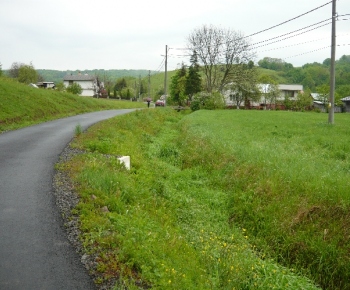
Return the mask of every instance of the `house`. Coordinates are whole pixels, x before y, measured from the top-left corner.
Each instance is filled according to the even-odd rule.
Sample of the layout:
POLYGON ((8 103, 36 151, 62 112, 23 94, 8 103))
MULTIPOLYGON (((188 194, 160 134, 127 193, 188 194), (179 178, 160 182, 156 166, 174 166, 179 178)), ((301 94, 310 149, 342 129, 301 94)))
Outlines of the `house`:
MULTIPOLYGON (((328 102, 329 95, 323 95, 316 93, 311 93, 311 96, 313 100, 313 106, 314 108, 319 110, 322 112, 327 113, 328 111, 328 106, 329 100, 328 102)), ((336 105, 334 107, 334 113, 341 113, 343 110, 344 109, 340 106, 336 105)), ((350 108, 350 102, 349 104, 349 110, 350 108)))
POLYGON ((313 104, 314 108, 315 108, 321 111, 322 112, 327 112, 325 101, 320 95, 321 94, 315 93, 311 93, 311 96, 313 100, 313 104))
POLYGON ((344 111, 346 112, 350 112, 350 96, 348 96, 346 97, 341 99, 341 100, 344 104, 344 111))
POLYGON ((96 87, 96 77, 85 74, 79 74, 77 75, 66 75, 64 78, 64 84, 67 88, 71 84, 76 83, 80 85, 82 89, 82 91, 81 95, 84 96, 89 96, 93 97, 95 95, 96 87))
MULTIPOLYGON (((279 95, 275 98, 273 102, 266 97, 267 93, 269 93, 271 89, 271 84, 257 84, 261 94, 260 100, 256 101, 249 101, 249 108, 266 109, 275 109, 277 106, 281 109, 283 109, 283 105, 280 104, 287 99, 292 100, 290 101, 296 100, 298 93, 303 91, 303 86, 296 84, 281 84, 277 85, 279 91, 279 95)), ((231 106, 235 104, 236 94, 230 90, 224 93, 226 101, 226 105, 231 106)), ((242 99, 243 104, 244 106, 244 102, 242 99)))

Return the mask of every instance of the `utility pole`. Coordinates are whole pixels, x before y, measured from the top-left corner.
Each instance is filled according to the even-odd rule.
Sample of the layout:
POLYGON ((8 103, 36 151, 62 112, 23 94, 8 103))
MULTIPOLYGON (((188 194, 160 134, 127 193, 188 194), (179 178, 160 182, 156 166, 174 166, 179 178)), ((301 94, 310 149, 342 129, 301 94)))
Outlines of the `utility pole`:
POLYGON ((335 99, 334 95, 335 91, 335 64, 336 44, 336 1, 338 0, 332 0, 332 32, 331 53, 331 58, 330 79, 330 86, 329 107, 329 114, 328 121, 330 124, 334 124, 334 111, 335 99))
POLYGON ((135 101, 137 101, 137 82, 135 78, 135 101))
POLYGON ((148 96, 150 99, 150 80, 151 72, 149 69, 148 82, 148 96))
POLYGON ((141 75, 139 75, 139 101, 141 101, 141 88, 142 84, 141 83, 141 75))
POLYGON ((167 57, 168 47, 166 44, 165 49, 165 70, 164 85, 164 89, 165 103, 165 107, 167 103, 167 57))

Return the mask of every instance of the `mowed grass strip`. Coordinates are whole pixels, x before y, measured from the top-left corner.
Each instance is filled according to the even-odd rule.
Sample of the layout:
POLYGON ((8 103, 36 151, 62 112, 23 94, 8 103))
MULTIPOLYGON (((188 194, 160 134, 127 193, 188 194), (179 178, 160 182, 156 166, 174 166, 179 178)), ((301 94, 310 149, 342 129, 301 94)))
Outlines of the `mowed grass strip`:
POLYGON ((95 99, 91 97, 87 97, 77 96, 69 93, 59 92, 54 90, 38 89, 17 82, 8 78, 0 77, 0 133, 4 131, 21 128, 33 124, 40 123, 46 121, 88 112, 103 110, 114 109, 139 108, 146 107, 145 104, 138 102, 122 101, 102 99, 95 99))
MULTIPOLYGON (((93 271, 98 285, 110 280, 117 281, 114 289, 211 289, 317 289, 311 272, 305 272, 309 278, 299 275, 304 268, 298 263, 291 264, 280 249, 290 247, 281 243, 277 249, 272 238, 279 234, 286 237, 300 234, 295 225, 292 233, 285 218, 285 212, 298 214, 300 208, 292 204, 284 205, 288 210, 278 210, 284 197, 277 198, 277 194, 296 195, 291 184, 287 187, 281 185, 272 165, 265 169, 262 165, 270 160, 270 154, 262 154, 264 147, 274 146, 283 149, 283 144, 277 146, 279 136, 262 124, 267 122, 276 128, 273 119, 280 125, 285 120, 299 120, 299 115, 279 112, 217 111, 199 111, 193 114, 179 113, 169 109, 159 108, 139 111, 102 122, 76 138, 71 146, 87 151, 58 167, 69 173, 81 198, 73 213, 80 216, 82 233, 81 239, 88 254, 96 257, 96 267, 93 271), (131 171, 126 170, 115 158, 121 155, 131 155, 131 171), (283 193, 266 191, 270 183, 272 188, 284 188, 283 193), (262 205, 275 202, 273 213, 269 207, 262 205), (263 226, 256 227, 255 213, 263 226), (270 140, 265 134, 272 134, 275 138, 270 140), (259 202, 255 202, 254 191, 259 202), (259 134, 252 134, 258 128, 259 134)), ((319 130, 332 130, 315 114, 305 114, 319 130)), ((293 170, 286 168, 279 178, 287 178, 286 174, 293 170)), ((269 150, 276 153, 276 160, 283 162, 273 148, 269 150)))

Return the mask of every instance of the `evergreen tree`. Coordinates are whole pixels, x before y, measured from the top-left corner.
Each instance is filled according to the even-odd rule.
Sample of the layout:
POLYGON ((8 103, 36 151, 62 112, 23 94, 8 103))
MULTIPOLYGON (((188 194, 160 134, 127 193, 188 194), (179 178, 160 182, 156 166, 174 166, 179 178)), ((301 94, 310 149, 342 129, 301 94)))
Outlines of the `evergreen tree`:
POLYGON ((185 93, 188 97, 191 102, 193 96, 194 95, 202 90, 200 72, 199 74, 200 67, 198 63, 198 59, 197 52, 194 50, 192 55, 190 59, 191 64, 188 71, 188 75, 186 79, 185 88, 185 93))
POLYGON ((186 98, 185 90, 186 84, 186 75, 187 73, 185 65, 182 62, 182 65, 180 69, 176 71, 175 75, 171 78, 170 89, 170 93, 172 100, 180 106, 181 106, 186 98))

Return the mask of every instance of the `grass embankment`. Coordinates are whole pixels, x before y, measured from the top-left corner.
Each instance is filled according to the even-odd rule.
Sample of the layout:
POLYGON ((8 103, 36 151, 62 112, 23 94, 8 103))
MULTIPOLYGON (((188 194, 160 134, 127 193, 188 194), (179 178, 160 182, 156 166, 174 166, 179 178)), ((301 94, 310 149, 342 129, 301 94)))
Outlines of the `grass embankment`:
POLYGON ((135 108, 146 107, 143 103, 124 101, 109 100, 103 99, 94 99, 90 97, 83 97, 56 91, 33 88, 4 77, 0 77, 0 133, 4 131, 15 129, 46 121, 88 112, 101 110, 114 109, 135 108))
POLYGON ((336 126, 327 125, 326 114, 259 111, 200 111, 186 116, 166 109, 140 111, 103 122, 78 137, 72 145, 88 151, 59 167, 68 171, 74 180, 82 201, 73 212, 81 217, 82 241, 89 254, 97 254, 98 284, 105 279, 118 278, 120 285, 126 285, 131 289, 139 287, 158 289, 315 289, 317 284, 326 289, 350 289, 349 234, 349 199, 348 190, 350 147, 348 123, 349 114, 336 115, 336 126), (132 168, 129 172, 117 163, 113 155, 131 155, 132 168))

